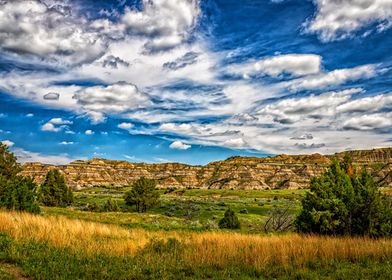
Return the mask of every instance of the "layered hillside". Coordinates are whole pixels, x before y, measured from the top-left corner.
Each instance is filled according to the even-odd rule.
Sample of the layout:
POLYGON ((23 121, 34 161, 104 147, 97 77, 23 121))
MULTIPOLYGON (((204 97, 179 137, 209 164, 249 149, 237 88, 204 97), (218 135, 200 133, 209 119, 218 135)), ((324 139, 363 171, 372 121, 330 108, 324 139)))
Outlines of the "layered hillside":
POLYGON ((309 155, 282 155, 264 158, 248 157, 233 157, 226 160, 214 162, 204 166, 193 166, 176 163, 148 164, 142 163, 132 163, 125 161, 117 161, 94 158, 86 161, 78 160, 66 165, 57 166, 38 163, 27 163, 23 165, 22 175, 33 177, 38 184, 42 182, 48 170, 58 168, 65 176, 68 185, 76 189, 94 186, 106 186, 121 187, 129 184, 143 176, 157 180, 159 188, 168 188, 172 187, 181 188, 266 189, 273 189, 277 188, 294 189, 307 187, 311 178, 324 172, 334 157, 343 158, 346 153, 350 154, 355 165, 359 168, 365 167, 375 176, 377 180, 385 186, 392 186, 392 148, 385 148, 362 151, 352 151, 328 155, 313 154, 309 155))

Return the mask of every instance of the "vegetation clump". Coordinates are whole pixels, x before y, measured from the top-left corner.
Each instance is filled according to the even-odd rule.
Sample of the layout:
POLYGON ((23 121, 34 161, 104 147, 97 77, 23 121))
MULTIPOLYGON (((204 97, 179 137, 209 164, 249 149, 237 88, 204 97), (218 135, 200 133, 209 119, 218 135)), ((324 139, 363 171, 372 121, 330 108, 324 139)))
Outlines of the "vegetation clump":
POLYGON ((385 196, 380 193, 379 186, 367 172, 364 167, 360 173, 356 173, 349 158, 345 158, 343 162, 334 161, 327 171, 321 176, 317 178, 313 178, 310 186, 310 190, 302 201, 302 210, 296 220, 296 227, 299 232, 308 233, 314 233, 326 235, 364 235, 373 237, 392 236, 392 214, 390 202, 388 202, 385 196))
POLYGON ((240 229, 241 227, 239 220, 237 216, 234 211, 229 208, 229 210, 228 208, 224 214, 224 216, 219 222, 219 227, 222 229, 226 228, 227 229, 240 229))
POLYGON ((40 209, 37 202, 37 187, 31 178, 29 178, 17 175, 21 169, 19 164, 17 163, 16 158, 8 149, 6 145, 0 143, 0 208, 2 207, 13 210, 22 211, 27 211, 33 213, 39 213, 40 209))
POLYGON ((150 208, 158 203, 159 199, 159 193, 156 189, 156 181, 142 177, 131 185, 132 189, 125 194, 124 198, 126 205, 131 206, 136 206, 136 212, 146 212, 150 208))
POLYGON ((118 207, 117 201, 112 199, 113 198, 109 198, 105 203, 102 208, 103 211, 106 212, 116 212, 120 210, 119 205, 118 207))
POLYGON ((58 169, 53 169, 48 172, 44 182, 41 186, 40 191, 40 201, 46 206, 64 207, 68 206, 72 204, 74 199, 73 194, 70 188, 66 185, 64 177, 58 169))

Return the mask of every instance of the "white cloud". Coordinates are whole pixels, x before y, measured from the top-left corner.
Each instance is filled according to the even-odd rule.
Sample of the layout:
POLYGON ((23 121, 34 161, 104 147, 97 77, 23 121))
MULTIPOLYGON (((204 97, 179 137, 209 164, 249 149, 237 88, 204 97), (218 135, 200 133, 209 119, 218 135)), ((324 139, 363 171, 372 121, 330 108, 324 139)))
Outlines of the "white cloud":
POLYGON ((28 118, 33 117, 34 117, 34 114, 30 113, 29 113, 25 115, 27 116, 25 117, 30 117, 28 118))
POLYGON ((343 123, 343 127, 347 129, 364 130, 382 129, 387 128, 391 128, 392 126, 392 113, 379 113, 375 114, 369 114, 358 116, 353 117, 349 119, 343 123))
POLYGON ((344 39, 351 35, 356 31, 366 26, 376 23, 378 23, 378 29, 381 31, 387 28, 391 27, 392 19, 392 2, 389 0, 341 0, 337 1, 313 0, 317 8, 316 16, 306 24, 306 31, 313 33, 318 33, 322 41, 330 41, 344 39))
POLYGON ((172 149, 186 150, 192 147, 191 146, 191 145, 184 144, 183 142, 179 141, 175 141, 168 146, 172 149))
MULTIPOLYGON (((20 148, 16 148, 12 150, 17 158, 18 162, 22 163, 31 162, 38 162, 46 164, 65 165, 77 159, 73 158, 66 154, 55 155, 51 155, 34 152, 24 150, 20 148)), ((80 159, 86 159, 84 158, 77 158, 80 159)))
POLYGON ((133 127, 134 125, 131 123, 123 122, 119 124, 118 123, 118 128, 124 129, 127 130, 133 127))
POLYGON ((285 55, 279 55, 272 57, 267 58, 257 61, 238 65, 234 65, 229 68, 229 71, 236 73, 241 73, 244 77, 248 77, 249 75, 260 74, 260 73, 275 77, 279 76, 285 73, 290 74, 294 76, 301 76, 305 75, 314 74, 320 72, 321 61, 321 57, 319 55, 309 54, 287 54, 285 55))
POLYGON ((8 147, 12 147, 14 144, 15 143, 9 140, 2 140, 1 143, 6 146, 8 147))
POLYGON ((78 91, 73 97, 82 108, 89 116, 93 116, 93 121, 98 122, 103 121, 104 114, 116 114, 123 113, 129 110, 145 107, 151 104, 148 95, 138 90, 138 89, 135 85, 123 82, 119 82, 108 86, 96 86, 84 88, 78 91))
POLYGON ((94 133, 94 131, 90 130, 86 130, 85 133, 87 135, 93 135, 94 133))
POLYGON ((383 108, 392 108, 392 93, 388 93, 390 94, 385 94, 368 97, 361 98, 348 102, 337 107, 337 111, 341 113, 352 112, 363 112, 363 113, 375 111, 379 110, 383 108))
POLYGON ((227 141, 223 142, 223 145, 231 147, 237 147, 235 148, 242 147, 245 145, 245 141, 241 138, 234 138, 236 139, 232 139, 226 140, 227 141))
POLYGON ((192 129, 192 125, 187 123, 178 124, 172 123, 165 123, 160 125, 159 129, 165 131, 169 131, 173 132, 180 131, 188 131, 192 129))
POLYGON ((72 13, 66 13, 61 9, 64 5, 47 5, 40 1, 35 0, 25 1, 16 0, 18 1, 3 1, 0 5, 0 44, 2 49, 17 54, 29 54, 37 56, 50 62, 56 61, 60 63, 75 64, 93 60, 102 55, 105 48, 105 42, 95 33, 89 31, 87 21, 83 18, 72 17, 72 13))
POLYGON ((195 0, 143 0, 143 10, 141 11, 127 9, 122 19, 122 21, 128 31, 132 34, 144 36, 149 38, 149 41, 145 44, 148 50, 156 51, 168 49, 178 45, 186 39, 190 31, 194 26, 197 20, 199 13, 199 1, 195 0))
POLYGON ((363 90, 354 88, 355 89, 350 89, 341 91, 324 93, 316 96, 312 95, 300 98, 293 98, 285 99, 269 105, 267 105, 259 110, 258 114, 264 117, 269 116, 275 122, 286 124, 292 124, 304 119, 305 118, 321 118, 334 115, 336 111, 336 107, 349 101, 353 94, 361 92, 363 90))
POLYGON ((67 126, 73 123, 73 122, 68 120, 64 120, 61 118, 53 118, 41 126, 41 130, 43 131, 47 131, 58 132, 64 130, 69 130, 69 126, 67 126))
POLYGON ((295 91, 307 89, 320 89, 325 88, 331 86, 335 86, 343 84, 349 81, 353 81, 366 78, 370 78, 376 75, 377 69, 375 65, 364 65, 358 67, 334 70, 330 72, 316 74, 307 76, 284 83, 283 84, 291 90, 295 91))
POLYGON ((75 143, 71 141, 63 141, 58 144, 63 145, 72 145, 75 143))

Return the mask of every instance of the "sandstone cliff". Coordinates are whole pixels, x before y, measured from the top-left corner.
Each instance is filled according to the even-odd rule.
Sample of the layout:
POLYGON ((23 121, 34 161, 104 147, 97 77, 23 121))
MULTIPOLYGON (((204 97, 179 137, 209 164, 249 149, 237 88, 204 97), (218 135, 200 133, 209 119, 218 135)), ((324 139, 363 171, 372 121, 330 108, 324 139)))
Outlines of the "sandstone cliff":
POLYGON ((385 148, 363 151, 353 151, 327 155, 314 154, 310 155, 280 155, 266 158, 246 157, 233 157, 226 160, 214 162, 204 166, 193 166, 176 163, 148 164, 142 163, 132 163, 125 161, 117 161, 94 158, 86 161, 78 160, 66 165, 57 166, 38 163, 27 163, 23 165, 22 175, 33 177, 38 184, 42 182, 48 170, 58 168, 65 176, 68 185, 76 189, 94 186, 108 186, 119 187, 128 185, 142 176, 157 180, 159 188, 168 188, 172 187, 181 188, 267 189, 281 188, 294 189, 307 187, 311 177, 319 175, 324 172, 334 157, 343 158, 346 153, 350 154, 355 165, 359 168, 366 167, 383 186, 392 186, 392 148, 385 148))

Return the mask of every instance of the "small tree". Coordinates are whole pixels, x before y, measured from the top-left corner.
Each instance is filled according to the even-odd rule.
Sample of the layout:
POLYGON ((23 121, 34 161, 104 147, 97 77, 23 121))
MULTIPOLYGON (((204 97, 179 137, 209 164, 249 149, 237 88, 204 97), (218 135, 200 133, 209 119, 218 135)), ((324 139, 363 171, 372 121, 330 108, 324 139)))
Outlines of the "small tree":
POLYGON ((72 191, 68 187, 65 182, 64 176, 57 169, 53 169, 48 172, 44 182, 41 186, 40 193, 40 200, 44 205, 49 206, 54 206, 65 207, 73 203, 73 195, 72 191))
POLYGON ((17 163, 16 158, 8 149, 4 144, 0 143, 0 208, 4 207, 11 210, 24 211, 35 213, 39 213, 40 209, 37 203, 37 190, 36 185, 31 178, 19 176, 17 174, 21 169, 19 164, 17 163))
POLYGON ((295 223, 298 231, 306 233, 314 233, 330 235, 354 235, 387 236, 392 234, 392 214, 390 205, 384 196, 379 191, 378 186, 364 167, 360 175, 355 173, 350 159, 346 158, 343 163, 335 161, 323 175, 317 178, 313 178, 310 185, 310 190, 302 201, 302 210, 297 218, 295 223))
POLYGON ((239 229, 241 226, 238 218, 234 211, 229 208, 228 208, 224 214, 224 216, 219 222, 219 226, 220 228, 235 229, 239 229))
POLYGON ((115 212, 119 211, 119 207, 116 200, 114 200, 111 198, 109 198, 104 205, 103 204, 102 210, 106 212, 115 212))
POLYGON ((131 206, 135 205, 137 212, 146 212, 148 208, 152 207, 152 206, 156 205, 159 199, 159 194, 156 188, 156 181, 142 177, 131 185, 132 189, 125 194, 124 198, 127 205, 131 206))

